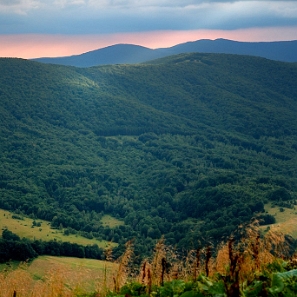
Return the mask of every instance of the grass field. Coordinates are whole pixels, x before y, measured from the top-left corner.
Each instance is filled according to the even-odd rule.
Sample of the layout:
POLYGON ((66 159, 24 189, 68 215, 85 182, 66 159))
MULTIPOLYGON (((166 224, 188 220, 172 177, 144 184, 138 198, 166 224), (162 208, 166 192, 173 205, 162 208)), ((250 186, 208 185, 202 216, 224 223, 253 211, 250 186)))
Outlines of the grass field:
POLYGON ((1 265, 2 271, 0 275, 1 296, 14 296, 12 292, 16 291, 18 296, 73 296, 80 292, 83 297, 83 293, 98 292, 102 291, 102 286, 111 289, 113 288, 113 278, 118 268, 118 264, 97 260, 47 256, 40 256, 31 263, 21 263, 18 267, 15 262, 10 265, 4 264, 1 265), (29 292, 36 292, 33 295, 29 292))
MULTIPOLYGON (((63 241, 84 245, 88 245, 97 244, 100 248, 105 248, 109 246, 115 246, 115 243, 110 243, 104 240, 88 239, 84 237, 77 235, 72 234, 67 236, 63 234, 63 230, 51 229, 50 222, 42 220, 35 220, 41 223, 41 227, 33 227, 33 219, 23 216, 17 215, 23 219, 16 219, 12 218, 13 214, 7 211, 0 209, 0 229, 2 230, 6 228, 8 229, 22 238, 25 237, 33 240, 36 239, 40 239, 46 241, 52 240, 63 241)), ((105 216, 101 219, 103 224, 112 227, 123 224, 123 222, 116 219, 110 216, 105 216)))
POLYGON ((117 226, 124 225, 124 222, 113 217, 109 215, 104 215, 101 220, 101 223, 105 226, 110 226, 108 227, 113 228, 117 226))
POLYGON ((118 265, 114 263, 90 259, 84 259, 65 257, 41 256, 36 259, 32 262, 28 268, 28 271, 35 280, 47 278, 54 273, 59 274, 68 281, 68 286, 72 287, 76 286, 88 292, 96 290, 97 286, 102 285, 104 277, 104 271, 106 267, 106 273, 108 284, 108 286, 111 286, 112 276, 117 269, 118 265))
MULTIPOLYGON (((276 220, 276 224, 268 225, 271 229, 277 231, 281 231, 282 233, 291 235, 293 238, 297 239, 297 212, 296 208, 292 209, 287 208, 283 208, 283 211, 280 210, 280 207, 272 207, 270 203, 265 206, 265 210, 270 214, 274 216, 276 220)), ((265 228, 267 227, 266 225, 265 228)))

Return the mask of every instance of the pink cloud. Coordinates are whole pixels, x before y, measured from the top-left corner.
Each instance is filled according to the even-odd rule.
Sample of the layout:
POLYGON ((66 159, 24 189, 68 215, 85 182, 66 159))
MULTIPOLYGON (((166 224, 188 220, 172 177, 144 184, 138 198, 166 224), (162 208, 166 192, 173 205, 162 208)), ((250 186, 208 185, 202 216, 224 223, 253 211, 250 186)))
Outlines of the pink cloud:
POLYGON ((104 35, 38 35, 34 34, 20 35, 0 35, 0 57, 7 57, 32 58, 43 57, 51 57, 75 55, 100 48, 119 43, 125 43, 141 45, 151 48, 156 48, 169 47, 180 43, 202 39, 211 39, 222 38, 240 41, 274 41, 297 40, 297 27, 279 27, 274 28, 259 28, 232 30, 202 30, 180 31, 159 31, 135 33, 124 33, 104 35))

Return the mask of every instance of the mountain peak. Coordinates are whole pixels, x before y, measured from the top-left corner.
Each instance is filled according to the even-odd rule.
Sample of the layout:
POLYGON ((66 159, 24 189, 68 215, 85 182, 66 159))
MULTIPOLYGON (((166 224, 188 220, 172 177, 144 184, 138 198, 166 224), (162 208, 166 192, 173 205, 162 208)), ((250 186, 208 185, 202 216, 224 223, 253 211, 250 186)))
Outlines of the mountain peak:
POLYGON ((145 62, 171 55, 194 52, 215 53, 221 53, 245 55, 264 57, 273 60, 288 62, 297 62, 297 41, 256 42, 242 42, 219 38, 214 40, 204 39, 183 43, 167 48, 151 49, 140 45, 128 44, 123 43, 112 45, 99 49, 87 52, 82 54, 65 57, 49 58, 38 58, 33 60, 45 63, 68 65, 79 67, 86 67, 111 64, 132 64, 145 62))

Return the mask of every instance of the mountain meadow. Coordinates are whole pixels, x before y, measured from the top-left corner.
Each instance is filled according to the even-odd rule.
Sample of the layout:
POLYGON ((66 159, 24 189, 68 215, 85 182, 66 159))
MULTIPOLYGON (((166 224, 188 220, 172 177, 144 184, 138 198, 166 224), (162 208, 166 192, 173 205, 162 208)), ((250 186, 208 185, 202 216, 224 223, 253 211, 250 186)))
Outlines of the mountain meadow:
MULTIPOLYGON (((61 231, 65 236, 81 236, 92 240, 112 242, 114 259, 123 253, 126 259, 130 258, 130 246, 125 243, 133 239, 134 263, 139 264, 155 250, 164 252, 164 243, 182 254, 194 249, 198 251, 204 246, 216 246, 223 240, 227 240, 238 227, 255 219, 268 230, 275 221, 272 208, 284 214, 294 211, 297 197, 297 64, 274 61, 263 58, 237 55, 192 53, 176 55, 140 64, 107 65, 85 68, 48 64, 13 58, 0 58, 0 167, 0 208, 14 214, 15 218, 30 217, 35 223, 47 221, 52 229, 61 231), (113 219, 115 223, 103 224, 106 217, 113 219)), ((179 296, 182 292, 185 296, 239 296, 238 287, 225 287, 226 279, 212 286, 224 295, 208 291, 211 282, 208 278, 209 250, 205 251, 204 262, 205 276, 200 276, 200 283, 206 292, 193 289, 197 284, 187 290, 198 294, 185 294, 187 283, 177 280, 169 284, 158 296, 179 296)), ((102 259, 107 255, 93 245, 89 249, 52 240, 52 256, 64 255, 102 259), (77 249, 77 254, 66 253, 65 249, 77 249)), ((229 241, 229 254, 231 261, 229 279, 237 286, 239 281, 234 269, 238 260, 232 250, 233 241, 229 241)), ((34 239, 30 246, 45 255, 48 243, 34 239)), ((4 228, 2 240, 20 240, 14 232, 4 228)), ((265 290, 262 278, 248 290, 265 290)), ((126 288, 128 296, 142 295, 141 289, 126 288)), ((275 282, 297 276, 295 272, 275 277, 275 282)), ((255 252, 251 257, 254 267, 259 268, 255 252)), ((119 280, 115 278, 115 291, 119 292, 119 280)), ((150 289, 149 295, 154 290, 151 283, 145 287, 150 289)), ((2 261, 6 259, 1 251, 2 261)))

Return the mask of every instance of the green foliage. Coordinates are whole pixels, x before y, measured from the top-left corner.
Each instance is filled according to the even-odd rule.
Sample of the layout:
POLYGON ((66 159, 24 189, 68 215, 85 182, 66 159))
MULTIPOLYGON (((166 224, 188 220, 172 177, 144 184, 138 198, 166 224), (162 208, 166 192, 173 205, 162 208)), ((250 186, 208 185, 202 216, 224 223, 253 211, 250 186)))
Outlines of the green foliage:
POLYGON ((292 198, 289 192, 284 188, 280 188, 278 189, 277 189, 273 191, 268 194, 269 195, 269 199, 272 200, 281 200, 285 201, 293 199, 292 198))
POLYGON ((124 295, 137 296, 141 296, 146 295, 146 287, 143 285, 136 282, 132 282, 134 283, 127 284, 123 286, 120 290, 120 294, 124 295))
POLYGON ((199 238, 220 240, 222 236, 228 236, 238 225, 251 219, 255 213, 263 212, 264 203, 270 200, 285 208, 297 197, 296 179, 297 89, 297 68, 295 64, 275 62, 260 58, 227 55, 189 54, 171 57, 145 64, 133 65, 119 65, 85 68, 77 68, 43 64, 17 59, 0 59, 0 143, 0 207, 29 215, 35 218, 49 220, 53 228, 66 227, 66 233, 80 232, 85 236, 99 238, 123 244, 129 239, 136 238, 136 253, 144 255, 151 249, 154 240, 163 234, 170 243, 182 248, 197 244, 199 238), (99 223, 105 213, 125 221, 125 225, 110 226, 99 223))
POLYGON ((198 278, 197 284, 198 284, 199 291, 203 293, 204 296, 214 296, 221 297, 226 296, 225 291, 224 283, 221 281, 214 281, 207 277, 201 274, 198 278))
POLYGON ((33 259, 39 255, 44 255, 61 256, 82 258, 101 259, 103 254, 103 250, 99 248, 97 244, 92 245, 84 246, 74 243, 66 242, 59 242, 55 240, 48 241, 36 240, 32 241, 24 238, 21 238, 12 232, 5 228, 2 233, 2 237, 0 240, 0 263, 6 262, 10 260, 25 261, 33 259))
POLYGON ((255 280, 257 281, 253 281, 248 287, 243 290, 243 296, 248 297, 255 297, 260 296, 263 288, 263 282, 261 281, 255 280))
POLYGON ((162 297, 176 297, 183 293, 185 288, 185 282, 181 280, 172 280, 174 281, 164 283, 164 286, 160 287, 159 292, 159 296, 162 297))
POLYGON ((295 296, 297 292, 297 283, 296 285, 297 277, 297 270, 295 269, 296 270, 286 271, 287 272, 274 273, 272 276, 271 286, 268 290, 271 294, 273 296, 280 296, 279 293, 282 293, 283 296, 295 296))
POLYGON ((20 241, 20 237, 9 230, 8 229, 4 229, 2 233, 2 237, 4 240, 19 241, 20 241))
POLYGON ((276 221, 274 217, 272 215, 268 214, 262 214, 257 217, 259 220, 259 224, 262 225, 274 224, 276 221))

